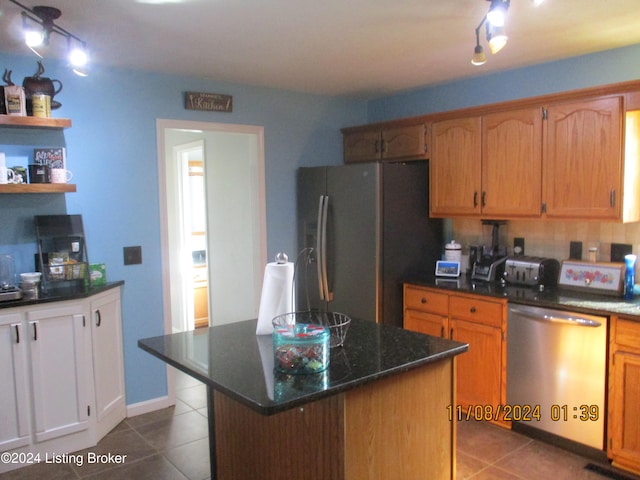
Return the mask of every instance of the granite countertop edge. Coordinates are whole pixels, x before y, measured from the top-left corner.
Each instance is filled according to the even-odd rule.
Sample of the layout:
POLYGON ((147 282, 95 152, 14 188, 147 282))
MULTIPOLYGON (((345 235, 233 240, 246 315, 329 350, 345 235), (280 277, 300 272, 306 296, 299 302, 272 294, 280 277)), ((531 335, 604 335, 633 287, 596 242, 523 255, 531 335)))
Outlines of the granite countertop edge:
MULTIPOLYGON (((174 367, 204 383, 208 387, 222 393, 236 401, 263 415, 272 415, 341 393, 381 379, 396 375, 464 353, 468 350, 468 345, 460 342, 432 337, 414 332, 410 332, 402 329, 396 329, 401 334, 386 345, 386 355, 391 355, 389 364, 383 368, 375 371, 367 371, 340 379, 336 383, 318 391, 307 392, 300 396, 289 399, 276 401, 262 401, 251 395, 244 395, 242 389, 232 388, 224 377, 216 378, 198 371, 182 361, 171 350, 171 343, 174 335, 169 335, 146 338, 138 340, 138 347, 174 367), (394 355, 395 343, 398 339, 402 340, 407 334, 417 343, 423 342, 418 336, 431 339, 437 342, 433 347, 433 351, 426 353, 408 353, 400 360, 391 359, 394 355)), ((339 366, 337 371, 331 373, 343 373, 343 367, 339 366)), ((209 327, 210 331, 219 327, 209 327)), ((349 353, 349 346, 345 344, 345 347, 349 353)), ((350 375, 355 373, 348 369, 350 375)), ((299 375, 304 379, 307 375, 299 375)), ((393 328, 388 326, 380 328, 393 328)))
POLYGON ((0 309, 12 308, 16 308, 25 306, 36 305, 59 302, 77 299, 81 299, 90 297, 108 290, 122 286, 125 282, 122 280, 109 282, 104 285, 97 286, 93 286, 85 290, 68 294, 64 294, 47 296, 43 296, 37 299, 23 299, 1 302, 0 303, 0 309))
POLYGON ((429 275, 422 276, 418 275, 404 278, 402 283, 466 294, 470 294, 505 300, 510 303, 546 308, 569 310, 580 313, 596 315, 621 315, 632 320, 640 321, 640 297, 630 300, 626 300, 619 296, 594 293, 556 286, 545 288, 541 290, 536 287, 531 287, 511 285, 502 285, 498 282, 476 282, 465 276, 461 276, 456 279, 442 279, 429 275))

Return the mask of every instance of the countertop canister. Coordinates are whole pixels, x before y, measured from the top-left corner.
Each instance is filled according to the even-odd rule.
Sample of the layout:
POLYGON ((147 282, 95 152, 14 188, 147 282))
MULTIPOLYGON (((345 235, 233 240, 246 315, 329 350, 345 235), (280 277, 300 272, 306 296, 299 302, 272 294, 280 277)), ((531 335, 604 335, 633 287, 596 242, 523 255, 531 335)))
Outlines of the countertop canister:
POLYGON ((462 248, 460 244, 455 242, 457 241, 453 240, 445 245, 445 260, 452 261, 461 262, 461 256, 462 248))

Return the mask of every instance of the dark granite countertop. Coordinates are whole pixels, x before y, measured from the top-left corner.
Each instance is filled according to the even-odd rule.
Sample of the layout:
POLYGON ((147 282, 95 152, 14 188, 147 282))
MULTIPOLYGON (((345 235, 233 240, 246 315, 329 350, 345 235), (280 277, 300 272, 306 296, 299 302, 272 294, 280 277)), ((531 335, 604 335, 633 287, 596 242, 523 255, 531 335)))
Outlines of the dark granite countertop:
POLYGON ((468 293, 506 299, 507 301, 519 304, 568 310, 589 314, 603 315, 620 314, 640 320, 640 296, 633 300, 625 300, 620 297, 585 292, 557 287, 548 287, 541 290, 536 287, 531 287, 508 285, 502 285, 498 282, 490 282, 474 281, 464 275, 456 279, 446 278, 437 278, 432 275, 424 275, 404 279, 405 283, 428 287, 438 288, 463 293, 468 293))
POLYGON ((37 299, 24 299, 0 302, 0 309, 20 307, 24 306, 41 304, 86 298, 111 289, 124 285, 124 281, 117 281, 113 282, 108 282, 104 285, 100 286, 93 286, 80 291, 71 291, 67 293, 61 292, 49 295, 42 295, 37 299))
POLYGON ((458 342, 426 335, 353 318, 343 346, 331 349, 329 367, 325 372, 307 375, 289 375, 275 372, 272 339, 271 335, 255 335, 257 320, 252 320, 139 340, 139 347, 173 366, 262 414, 269 415, 328 396, 336 394, 369 382, 459 354, 467 351, 468 345, 458 342))

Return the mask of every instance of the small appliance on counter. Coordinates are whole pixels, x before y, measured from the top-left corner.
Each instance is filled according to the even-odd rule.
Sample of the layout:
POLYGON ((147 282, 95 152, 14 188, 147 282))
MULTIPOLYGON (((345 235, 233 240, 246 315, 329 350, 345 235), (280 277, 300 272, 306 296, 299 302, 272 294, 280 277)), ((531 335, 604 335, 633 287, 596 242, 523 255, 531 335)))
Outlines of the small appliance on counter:
POLYGON ((18 300, 22 298, 23 294, 22 290, 16 286, 15 264, 13 256, 6 254, 0 254, 0 301, 7 301, 18 300))
POLYGON ((504 270, 504 264, 506 260, 506 247, 499 245, 499 226, 506 224, 506 221, 492 220, 482 220, 483 225, 492 225, 492 236, 491 247, 481 246, 470 248, 470 263, 472 263, 472 272, 471 276, 473 280, 489 281, 490 282, 502 279, 504 270))
POLYGON ((519 255, 517 256, 510 256, 506 258, 503 277, 506 282, 511 284, 531 286, 555 286, 557 283, 560 264, 558 260, 550 258, 519 255))

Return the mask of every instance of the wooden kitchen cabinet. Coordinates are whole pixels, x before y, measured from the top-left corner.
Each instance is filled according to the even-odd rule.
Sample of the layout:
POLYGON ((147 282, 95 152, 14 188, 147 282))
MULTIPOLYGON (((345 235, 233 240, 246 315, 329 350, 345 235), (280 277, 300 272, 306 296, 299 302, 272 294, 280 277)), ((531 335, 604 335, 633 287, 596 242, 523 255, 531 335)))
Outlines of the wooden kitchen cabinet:
POLYGON ((404 284, 404 328, 435 336, 441 336, 469 344, 469 351, 457 358, 456 379, 456 394, 457 402, 464 410, 478 406, 491 405, 495 406, 506 403, 506 300, 484 298, 477 295, 448 292, 440 289, 404 284))
POLYGON ((506 301, 485 299, 474 295, 453 294, 450 298, 449 325, 451 338, 469 344, 469 350, 466 356, 459 359, 457 373, 457 384, 458 404, 466 408, 478 405, 491 405, 495 406, 506 403, 506 324, 506 301))
POLYGON ((623 188, 622 125, 622 95, 554 104, 546 108, 547 118, 544 124, 543 187, 543 201, 547 218, 618 220, 622 215, 623 188))
POLYGON ((640 410, 638 406, 640 402, 640 323, 637 319, 633 320, 614 316, 611 320, 610 343, 609 392, 608 423, 607 434, 608 438, 607 447, 607 454, 615 466, 640 474, 640 410))
POLYGON ((194 282, 194 323, 196 328, 205 327, 209 326, 208 302, 209 304, 208 293, 208 285, 206 279, 205 281, 194 282))
POLYGON ((482 187, 481 156, 481 117, 472 117, 440 121, 432 124, 432 153, 430 161, 430 216, 434 217, 453 216, 478 216, 481 212, 481 191, 482 187))
POLYGON ((392 161, 397 160, 416 160, 428 158, 428 130, 425 124, 421 123, 416 125, 389 127, 384 129, 376 128, 369 130, 343 130, 344 163, 368 162, 382 160, 392 161))
POLYGON ((491 218, 540 217, 541 202, 542 128, 542 112, 540 108, 528 108, 501 112, 476 117, 464 118, 435 122, 433 126, 433 153, 431 161, 431 173, 430 198, 431 216, 480 216, 491 218))
POLYGON ((404 328, 433 336, 444 337, 448 336, 448 325, 449 295, 445 293, 433 291, 424 288, 420 288, 409 286, 405 286, 404 293, 404 328))
POLYGON ((482 215, 486 217, 499 218, 539 217, 541 209, 542 145, 542 109, 535 107, 491 114, 482 117, 482 183, 481 206, 482 215))

